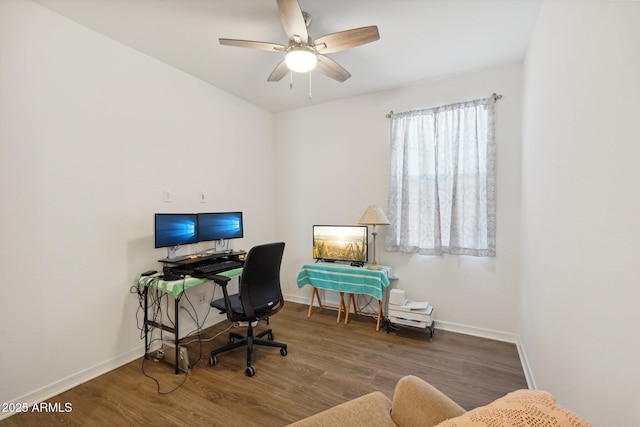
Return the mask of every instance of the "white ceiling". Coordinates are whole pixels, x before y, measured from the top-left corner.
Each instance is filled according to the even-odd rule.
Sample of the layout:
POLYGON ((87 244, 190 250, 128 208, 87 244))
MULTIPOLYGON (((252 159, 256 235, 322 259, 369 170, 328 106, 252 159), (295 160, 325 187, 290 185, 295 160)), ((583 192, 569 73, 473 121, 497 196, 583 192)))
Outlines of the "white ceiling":
POLYGON ((290 76, 274 84, 266 81, 273 68, 283 59, 283 54, 221 45, 217 41, 219 37, 272 42, 287 45, 287 39, 279 19, 275 0, 33 0, 38 3, 87 27, 216 86, 265 109, 277 112, 373 92, 401 87, 422 81, 436 79, 498 65, 521 61, 524 57, 542 0, 298 0, 302 10, 311 14, 313 19, 308 31, 313 38, 348 29, 377 24, 381 40, 348 50, 328 55, 349 71, 353 76, 342 84, 316 72, 312 73, 311 91, 313 99, 309 99, 309 78, 307 74, 293 74, 293 89, 289 88, 290 76))

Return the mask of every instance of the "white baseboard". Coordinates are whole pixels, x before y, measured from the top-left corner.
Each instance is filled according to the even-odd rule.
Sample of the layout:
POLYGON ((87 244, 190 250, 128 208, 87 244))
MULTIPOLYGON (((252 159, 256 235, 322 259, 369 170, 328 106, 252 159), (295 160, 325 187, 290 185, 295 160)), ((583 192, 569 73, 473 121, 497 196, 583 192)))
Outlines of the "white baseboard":
POLYGON ((285 302, 288 301, 301 304, 308 305, 310 301, 310 298, 297 295, 293 295, 287 294, 288 295, 283 295, 285 302))
MULTIPOLYGON (((79 385, 142 357, 144 354, 144 344, 142 344, 137 348, 79 372, 19 397, 8 403, 28 403, 30 408, 35 403, 42 402, 79 385)), ((216 312, 210 314, 204 323, 203 330, 226 319, 226 315, 219 314, 216 312)), ((195 321, 185 316, 186 322, 180 322, 181 329, 190 322, 195 326, 195 321)), ((0 413, 0 420, 13 415, 13 413, 0 413)), ((161 343, 151 344, 150 351, 159 348, 161 343)), ((172 333, 165 333, 165 336, 172 337, 172 333)))
POLYGON ((518 336, 518 340, 516 344, 522 365, 525 376, 527 383, 529 389, 533 390, 537 390, 537 386, 528 360, 525 353, 524 348, 520 339, 518 336))
POLYGON ((473 336, 516 344, 518 340, 518 335, 511 333, 488 329, 467 325, 444 321, 439 320, 435 319, 437 329, 449 331, 473 336))
MULTIPOLYGON (((141 357, 144 353, 144 344, 139 347, 120 355, 77 373, 50 384, 35 391, 31 392, 19 397, 8 403, 28 403, 30 408, 34 404, 47 400, 77 386, 135 360, 141 357)), ((15 413, 0 413, 0 420, 9 417, 15 413)))
MULTIPOLYGON (((339 304, 339 300, 337 291, 329 291, 331 294, 322 296, 323 305, 332 306, 337 307, 339 304)), ((289 301, 302 304, 308 306, 310 301, 310 297, 302 297, 298 295, 292 295, 288 294, 284 295, 285 301, 289 301)), ((316 299, 314 302, 314 307, 319 307, 319 303, 316 299)), ((347 302, 345 294, 345 305, 347 302)), ((323 291, 322 289, 319 291, 323 291)))
POLYGON ((438 321, 436 318, 436 328, 459 333, 506 342, 515 344, 517 349, 527 384, 528 388, 533 390, 536 389, 535 381, 519 335, 494 330, 479 328, 471 326, 458 324, 450 322, 438 321))

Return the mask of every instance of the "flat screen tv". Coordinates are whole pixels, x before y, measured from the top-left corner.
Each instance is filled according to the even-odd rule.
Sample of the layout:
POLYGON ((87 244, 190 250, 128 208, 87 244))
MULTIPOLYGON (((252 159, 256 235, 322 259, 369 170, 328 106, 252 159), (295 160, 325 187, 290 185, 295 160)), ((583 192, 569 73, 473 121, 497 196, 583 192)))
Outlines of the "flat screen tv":
POLYGON ((353 264, 362 265, 368 261, 368 227, 364 225, 313 225, 313 258, 316 259, 331 262, 337 261, 348 262, 353 264))
POLYGON ((165 247, 172 248, 182 245, 197 243, 199 241, 198 236, 198 218, 196 214, 157 213, 155 213, 154 230, 155 248, 161 248, 165 247))
POLYGON ((243 238, 243 219, 242 212, 216 212, 214 213, 198 213, 198 229, 199 241, 210 241, 243 238))

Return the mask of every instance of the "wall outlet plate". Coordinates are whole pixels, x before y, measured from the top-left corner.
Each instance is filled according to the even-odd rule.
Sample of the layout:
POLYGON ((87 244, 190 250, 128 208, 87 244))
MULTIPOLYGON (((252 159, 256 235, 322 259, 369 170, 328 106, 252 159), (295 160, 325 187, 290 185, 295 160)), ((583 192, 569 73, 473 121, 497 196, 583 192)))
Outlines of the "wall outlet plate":
POLYGON ((200 292, 196 294, 197 302, 195 302, 199 305, 204 304, 207 302, 206 299, 206 292, 200 292))

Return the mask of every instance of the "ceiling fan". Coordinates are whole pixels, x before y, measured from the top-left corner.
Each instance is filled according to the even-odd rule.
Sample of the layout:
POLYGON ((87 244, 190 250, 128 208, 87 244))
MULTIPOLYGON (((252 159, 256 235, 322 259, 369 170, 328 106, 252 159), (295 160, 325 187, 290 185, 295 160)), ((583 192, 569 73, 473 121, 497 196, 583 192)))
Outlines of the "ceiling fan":
POLYGON ((343 31, 326 35, 314 40, 309 35, 307 29, 311 22, 311 16, 302 11, 297 0, 277 0, 278 13, 289 41, 287 46, 275 43, 221 38, 219 40, 220 44, 225 45, 286 53, 285 58, 275 68, 267 79, 270 83, 279 81, 290 71, 305 73, 314 69, 339 82, 343 82, 351 77, 350 73, 326 54, 337 52, 375 41, 379 39, 379 34, 377 26, 370 26, 343 31))

